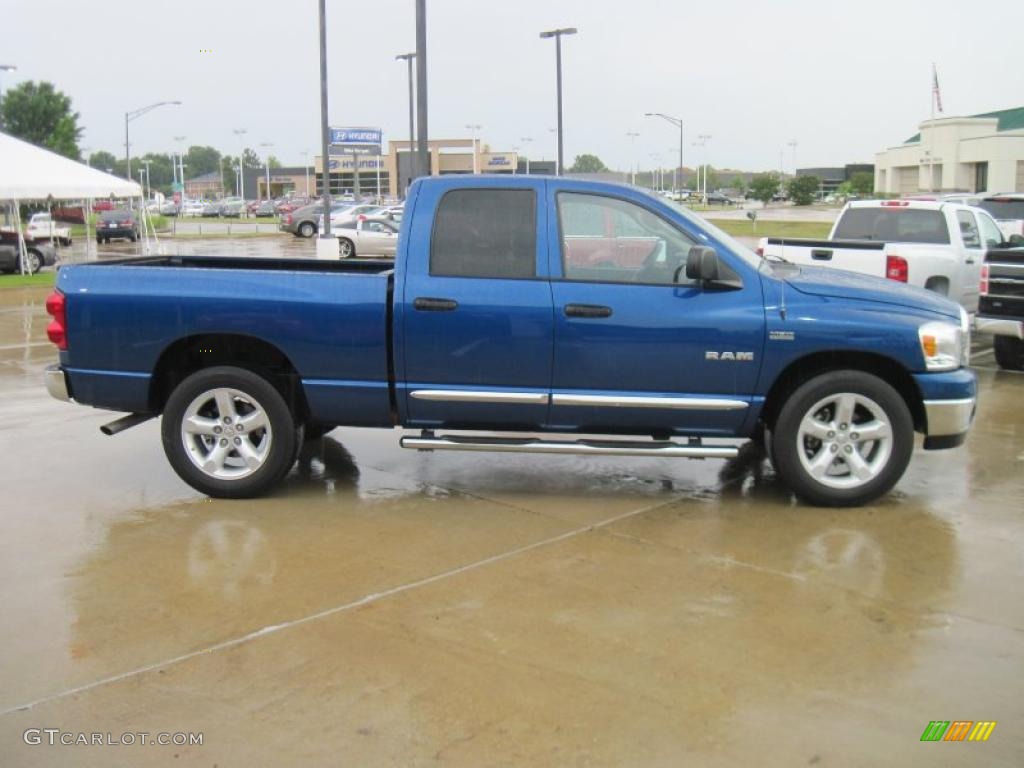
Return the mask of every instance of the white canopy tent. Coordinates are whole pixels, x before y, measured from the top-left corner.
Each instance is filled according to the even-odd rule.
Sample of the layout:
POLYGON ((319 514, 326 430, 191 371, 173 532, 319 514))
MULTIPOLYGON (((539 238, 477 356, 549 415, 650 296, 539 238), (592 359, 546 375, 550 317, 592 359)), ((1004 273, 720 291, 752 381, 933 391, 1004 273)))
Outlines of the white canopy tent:
MULTIPOLYGON (((0 200, 13 200, 17 211, 20 201, 48 199, 84 199, 90 201, 99 198, 142 198, 143 192, 140 184, 91 168, 86 165, 0 132, 0 200)), ((20 224, 20 217, 15 216, 23 256, 25 247, 20 224)))

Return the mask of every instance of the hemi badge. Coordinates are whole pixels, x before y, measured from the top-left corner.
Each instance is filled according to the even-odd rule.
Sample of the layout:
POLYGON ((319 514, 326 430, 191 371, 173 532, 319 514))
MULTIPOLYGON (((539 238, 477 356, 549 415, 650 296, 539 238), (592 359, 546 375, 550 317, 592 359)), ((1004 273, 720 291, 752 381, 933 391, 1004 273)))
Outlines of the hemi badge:
POLYGON ((769 340, 778 341, 793 341, 795 338, 795 333, 791 331, 784 331, 774 330, 769 332, 769 340))

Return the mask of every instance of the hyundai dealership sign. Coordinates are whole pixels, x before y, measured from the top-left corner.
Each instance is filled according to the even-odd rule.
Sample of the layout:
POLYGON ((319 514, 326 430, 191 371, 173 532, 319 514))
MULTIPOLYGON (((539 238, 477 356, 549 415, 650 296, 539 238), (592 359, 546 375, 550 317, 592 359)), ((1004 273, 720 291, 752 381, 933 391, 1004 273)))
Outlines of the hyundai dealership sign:
POLYGON ((343 152, 356 152, 380 154, 382 139, 382 132, 381 128, 357 127, 338 127, 330 129, 330 142, 332 149, 339 149, 343 152))

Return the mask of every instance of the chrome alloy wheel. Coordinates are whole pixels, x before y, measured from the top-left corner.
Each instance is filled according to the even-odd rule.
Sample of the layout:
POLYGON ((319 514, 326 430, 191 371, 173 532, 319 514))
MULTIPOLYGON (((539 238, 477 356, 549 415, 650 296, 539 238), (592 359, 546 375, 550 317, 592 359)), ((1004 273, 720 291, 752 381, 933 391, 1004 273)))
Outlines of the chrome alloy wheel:
POLYGON ((893 451, 893 431, 887 414, 875 401, 863 395, 846 392, 831 395, 815 403, 804 416, 797 431, 797 453, 801 463, 808 474, 821 484, 836 489, 856 488, 874 480, 885 468, 893 451))
POLYGON ((187 407, 181 421, 181 437, 186 453, 194 465, 207 475, 221 480, 237 480, 250 476, 262 466, 269 455, 273 434, 267 414, 262 405, 251 396, 239 390, 228 388, 215 388, 199 394, 187 407))

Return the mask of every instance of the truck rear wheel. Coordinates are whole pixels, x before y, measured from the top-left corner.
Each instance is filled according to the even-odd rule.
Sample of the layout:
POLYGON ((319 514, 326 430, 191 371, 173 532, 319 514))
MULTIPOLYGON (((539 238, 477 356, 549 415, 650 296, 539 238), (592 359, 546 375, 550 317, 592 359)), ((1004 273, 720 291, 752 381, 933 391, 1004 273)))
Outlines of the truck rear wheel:
POLYGON ((297 430, 291 413, 281 394, 270 382, 252 371, 230 366, 218 366, 201 370, 188 377, 175 388, 168 399, 162 419, 162 440, 166 456, 177 474, 193 488, 208 495, 223 498, 247 498, 261 495, 283 478, 293 464, 297 441, 301 441, 301 430, 297 430))
POLYGON ((1024 371, 1024 341, 1010 336, 995 336, 994 344, 995 359, 1000 368, 1007 370, 1024 371))
POLYGON ((880 378, 860 371, 842 370, 819 375, 801 386, 788 398, 779 415, 772 433, 772 454, 775 467, 783 481, 803 500, 819 506, 852 506, 866 503, 888 492, 902 476, 909 462, 913 447, 913 422, 907 405, 898 392, 880 378))

